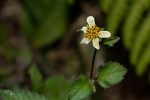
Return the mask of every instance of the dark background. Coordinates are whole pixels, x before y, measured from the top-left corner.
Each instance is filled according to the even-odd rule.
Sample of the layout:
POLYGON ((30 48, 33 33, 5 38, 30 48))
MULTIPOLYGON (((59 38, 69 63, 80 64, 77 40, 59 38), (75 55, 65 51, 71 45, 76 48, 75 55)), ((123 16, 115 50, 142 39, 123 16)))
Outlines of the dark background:
POLYGON ((150 4, 149 0, 79 0, 1 0, 0 3, 0 89, 25 90, 33 91, 47 96, 51 100, 66 100, 68 87, 81 73, 89 76, 91 60, 94 50, 91 44, 85 45, 80 45, 80 41, 82 40, 83 33, 77 32, 77 30, 82 28, 82 26, 86 25, 86 19, 89 15, 94 16, 97 25, 104 28, 112 33, 112 36, 120 36, 121 40, 112 48, 101 48, 98 52, 95 66, 111 61, 117 61, 124 65, 128 70, 124 80, 119 84, 105 90, 97 86, 97 92, 92 95, 89 100, 150 100, 150 87, 149 83, 150 75, 149 71, 150 53, 150 10, 149 12, 150 4))

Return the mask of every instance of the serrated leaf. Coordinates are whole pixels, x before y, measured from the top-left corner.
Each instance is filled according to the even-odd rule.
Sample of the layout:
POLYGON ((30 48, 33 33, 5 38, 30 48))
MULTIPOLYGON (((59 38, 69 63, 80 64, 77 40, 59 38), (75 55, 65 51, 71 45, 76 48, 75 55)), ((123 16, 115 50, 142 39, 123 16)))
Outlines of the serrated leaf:
POLYGON ((43 92, 47 94, 46 95, 49 97, 50 100, 67 100, 67 93, 70 85, 69 81, 64 78, 65 77, 59 76, 51 76, 53 77, 49 77, 44 83, 44 85, 43 92))
POLYGON ((110 37, 112 38, 105 39, 103 45, 104 45, 111 47, 115 45, 114 44, 118 42, 120 39, 120 37, 110 37))
POLYGON ((101 87, 106 88, 107 88, 114 85, 118 83, 122 80, 124 79, 124 75, 126 74, 127 70, 124 66, 116 62, 110 62, 105 65, 100 67, 99 66, 98 75, 98 82, 101 87))
POLYGON ((28 72, 31 78, 32 83, 33 87, 34 92, 35 91, 39 91, 42 86, 42 76, 40 72, 36 66, 37 65, 32 65, 28 72))
POLYGON ((26 91, 19 91, 5 90, 0 90, 0 95, 2 100, 49 100, 42 95, 36 94, 38 93, 33 93, 28 91, 24 92, 26 91))
POLYGON ((84 99, 90 95, 93 91, 95 91, 94 85, 93 85, 89 82, 88 78, 84 76, 80 76, 80 78, 73 83, 72 84, 70 87, 69 91, 68 100, 79 100, 84 99))

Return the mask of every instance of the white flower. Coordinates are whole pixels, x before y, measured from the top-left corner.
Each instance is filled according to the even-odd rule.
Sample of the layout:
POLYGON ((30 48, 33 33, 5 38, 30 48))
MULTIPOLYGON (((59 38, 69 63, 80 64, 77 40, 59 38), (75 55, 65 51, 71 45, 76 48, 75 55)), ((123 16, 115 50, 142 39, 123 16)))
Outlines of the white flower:
POLYGON ((82 27, 83 28, 79 30, 82 30, 84 33, 84 37, 81 42, 81 45, 83 43, 88 44, 91 40, 93 45, 96 49, 100 49, 100 45, 99 44, 100 38, 109 38, 111 35, 112 34, 108 31, 100 31, 100 28, 96 26, 95 21, 93 16, 89 16, 88 18, 87 16, 87 21, 88 25, 85 27, 86 26, 82 27))

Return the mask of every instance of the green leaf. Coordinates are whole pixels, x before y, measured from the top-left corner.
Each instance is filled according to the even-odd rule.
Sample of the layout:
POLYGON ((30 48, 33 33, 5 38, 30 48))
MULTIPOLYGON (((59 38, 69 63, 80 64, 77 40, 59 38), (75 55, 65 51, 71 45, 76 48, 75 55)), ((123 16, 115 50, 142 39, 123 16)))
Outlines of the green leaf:
POLYGON ((73 83, 72 84, 70 87, 69 91, 68 100, 79 100, 83 99, 87 97, 94 91, 95 91, 95 87, 91 84, 87 77, 83 76, 79 76, 81 77, 73 83))
POLYGON ((124 75, 126 74, 127 70, 124 66, 116 62, 110 62, 105 65, 100 67, 99 66, 98 75, 98 81, 99 85, 103 87, 103 88, 107 88, 114 85, 118 83, 122 80, 124 79, 124 75))
POLYGON ((0 90, 0 96, 1 98, 0 99, 5 100, 49 100, 43 96, 36 93, 32 93, 28 91, 24 92, 26 91, 19 91, 5 90, 0 90))
MULTIPOLYGON (((64 30, 65 32, 66 24, 66 18, 61 17, 60 19, 61 14, 59 13, 60 14, 56 13, 54 13, 52 14, 56 16, 51 16, 50 14, 50 16, 47 20, 43 21, 37 30, 35 35, 33 39, 31 40, 34 46, 36 47, 40 47, 44 46, 48 44, 51 44, 57 40, 62 36, 63 36, 64 30)), ((57 12, 56 10, 55 12, 57 12)))
POLYGON ((34 92, 35 91, 39 91, 42 86, 42 76, 40 72, 36 66, 37 65, 32 65, 28 72, 31 78, 32 83, 33 87, 34 92))
POLYGON ((68 13, 67 7, 68 9, 67 1, 65 0, 28 0, 23 0, 22 2, 24 10, 20 17, 20 22, 21 28, 23 32, 28 39, 31 45, 37 48, 40 48, 44 46, 53 44, 55 42, 63 36, 65 32, 68 25, 68 17, 67 13, 68 13))
POLYGON ((105 39, 103 45, 104 45, 111 47, 115 45, 114 44, 118 42, 120 39, 120 37, 110 37, 112 38, 105 39))
POLYGON ((67 93, 70 85, 69 81, 64 78, 65 77, 59 76, 51 76, 53 77, 49 77, 44 83, 44 86, 43 91, 49 98, 51 100, 67 100, 67 93))

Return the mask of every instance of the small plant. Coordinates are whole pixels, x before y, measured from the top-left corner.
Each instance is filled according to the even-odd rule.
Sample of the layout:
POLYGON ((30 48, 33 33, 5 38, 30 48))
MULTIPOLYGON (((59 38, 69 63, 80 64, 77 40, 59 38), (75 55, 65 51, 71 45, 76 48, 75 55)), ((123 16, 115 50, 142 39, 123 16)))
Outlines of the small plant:
POLYGON ((80 30, 84 32, 84 37, 82 41, 81 40, 81 44, 88 44, 91 40, 95 50, 93 56, 91 67, 90 77, 88 78, 87 76, 81 75, 70 87, 68 96, 68 100, 79 100, 84 99, 89 96, 94 92, 96 92, 95 83, 98 83, 101 87, 106 88, 107 88, 114 85, 118 83, 122 80, 123 80, 125 73, 126 75, 127 70, 125 67, 117 62, 109 62, 102 66, 103 65, 100 65, 98 70, 95 77, 94 75, 93 77, 94 64, 97 51, 98 50, 100 49, 100 45, 105 46, 107 46, 112 47, 115 43, 119 41, 120 38, 118 37, 111 37, 111 33, 108 31, 103 31, 103 29, 99 28, 95 23, 94 17, 93 16, 89 16, 88 18, 87 16, 87 21, 88 25, 86 26, 85 26, 79 30, 80 32, 80 30))

